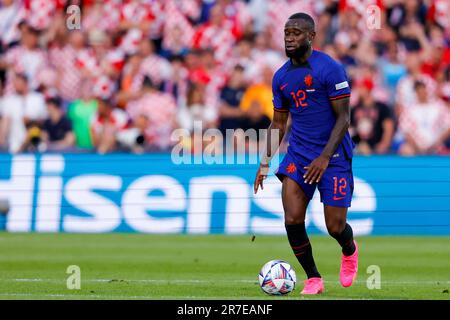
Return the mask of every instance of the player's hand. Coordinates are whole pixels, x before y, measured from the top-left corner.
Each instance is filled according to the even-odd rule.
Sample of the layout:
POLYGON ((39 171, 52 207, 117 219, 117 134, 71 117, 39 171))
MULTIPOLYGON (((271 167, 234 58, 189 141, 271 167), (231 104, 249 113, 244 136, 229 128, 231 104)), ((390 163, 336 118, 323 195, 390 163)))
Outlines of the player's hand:
POLYGON ((305 179, 305 183, 309 183, 309 184, 321 182, 320 181, 323 175, 329 164, 330 159, 327 157, 323 155, 319 156, 319 157, 312 161, 310 165, 305 167, 306 171, 303 177, 305 179))
POLYGON ((269 166, 266 164, 261 164, 258 169, 255 179, 254 184, 254 193, 256 194, 258 190, 259 186, 261 186, 262 191, 263 189, 263 181, 267 178, 268 170, 269 166))

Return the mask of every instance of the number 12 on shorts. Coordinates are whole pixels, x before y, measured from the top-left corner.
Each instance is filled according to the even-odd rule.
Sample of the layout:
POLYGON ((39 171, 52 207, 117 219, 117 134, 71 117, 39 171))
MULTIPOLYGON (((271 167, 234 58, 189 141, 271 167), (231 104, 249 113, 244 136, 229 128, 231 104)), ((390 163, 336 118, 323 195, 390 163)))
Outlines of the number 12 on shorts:
POLYGON ((333 177, 334 184, 333 195, 333 200, 341 200, 345 198, 346 194, 345 190, 347 186, 347 182, 345 178, 338 179, 338 177, 333 177))

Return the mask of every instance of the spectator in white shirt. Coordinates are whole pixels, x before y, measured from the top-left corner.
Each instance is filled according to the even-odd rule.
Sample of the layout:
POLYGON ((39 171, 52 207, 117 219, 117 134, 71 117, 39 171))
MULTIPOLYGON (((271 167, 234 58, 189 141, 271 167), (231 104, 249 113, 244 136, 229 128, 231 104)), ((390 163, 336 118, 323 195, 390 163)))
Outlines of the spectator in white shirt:
POLYGON ((0 146, 7 146, 10 153, 16 153, 22 151, 22 147, 26 139, 28 129, 39 127, 47 117, 47 111, 44 98, 42 94, 35 92, 29 90, 27 77, 23 74, 16 74, 13 81, 15 93, 5 96, 2 102, 2 118, 0 124, 0 146))
POLYGON ((0 9, 0 43, 4 48, 8 47, 12 43, 18 41, 20 37, 20 33, 18 29, 18 26, 21 20, 24 19, 24 11, 20 2, 21 1, 7 0, 2 0, 0 9))
POLYGON ((400 154, 405 155, 430 154, 437 153, 443 146, 445 142, 450 136, 450 111, 440 100, 428 98, 427 89, 426 85, 422 82, 416 80, 414 87, 417 97, 417 104, 411 106, 403 111, 400 120, 400 129, 405 137, 405 141, 400 148, 400 154))

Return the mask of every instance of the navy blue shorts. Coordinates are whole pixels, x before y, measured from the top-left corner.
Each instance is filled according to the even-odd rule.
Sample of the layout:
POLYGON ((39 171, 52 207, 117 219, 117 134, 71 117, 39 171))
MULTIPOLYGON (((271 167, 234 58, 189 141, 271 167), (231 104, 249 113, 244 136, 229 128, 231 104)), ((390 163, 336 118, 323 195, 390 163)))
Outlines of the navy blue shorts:
POLYGON ((336 164, 330 164, 326 170, 320 182, 310 184, 305 183, 303 176, 307 170, 303 168, 309 165, 311 161, 294 156, 288 153, 284 158, 275 174, 282 182, 286 175, 298 184, 309 199, 312 199, 317 186, 320 193, 321 202, 326 205, 338 207, 350 207, 353 193, 354 185, 351 160, 346 160, 336 164))

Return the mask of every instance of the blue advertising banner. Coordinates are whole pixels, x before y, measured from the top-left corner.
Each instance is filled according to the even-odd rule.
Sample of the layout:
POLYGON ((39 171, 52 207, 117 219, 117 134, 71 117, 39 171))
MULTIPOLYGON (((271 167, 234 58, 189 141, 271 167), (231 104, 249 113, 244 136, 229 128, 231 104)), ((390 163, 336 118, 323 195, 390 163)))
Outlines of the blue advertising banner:
MULTIPOLYGON (((265 188, 253 195, 253 182, 257 164, 174 164, 170 154, 129 155, 125 154, 100 155, 88 154, 43 154, 45 155, 0 155, 0 213, 7 210, 6 221, 3 215, 3 224, 10 232, 67 232, 94 233, 117 232, 208 234, 284 234, 283 209, 280 196, 281 184, 275 176, 271 175, 265 181, 265 188)), ((356 235, 450 235, 450 157, 420 157, 375 156, 371 157, 355 157, 353 163, 355 182, 354 195, 348 218, 356 235)), ((308 208, 306 224, 310 233, 321 234, 327 233, 323 216, 323 208, 317 191, 308 208)))

